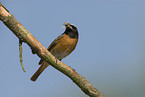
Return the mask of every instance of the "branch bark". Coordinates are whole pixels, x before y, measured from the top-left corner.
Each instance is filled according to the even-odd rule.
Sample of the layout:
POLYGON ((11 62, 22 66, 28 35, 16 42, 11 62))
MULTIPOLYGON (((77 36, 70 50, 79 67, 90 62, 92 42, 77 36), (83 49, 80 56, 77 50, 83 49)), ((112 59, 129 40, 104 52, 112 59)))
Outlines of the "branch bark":
POLYGON ((39 57, 44 59, 47 62, 53 66, 53 67, 61 72, 67 76, 79 87, 80 87, 83 92, 91 97, 105 97, 102 93, 97 90, 92 84, 83 77, 76 72, 71 68, 54 57, 40 42, 25 28, 22 24, 18 22, 14 16, 10 14, 6 8, 1 4, 1 1, 0 3, 0 19, 14 34, 22 41, 28 44, 31 48, 39 57))

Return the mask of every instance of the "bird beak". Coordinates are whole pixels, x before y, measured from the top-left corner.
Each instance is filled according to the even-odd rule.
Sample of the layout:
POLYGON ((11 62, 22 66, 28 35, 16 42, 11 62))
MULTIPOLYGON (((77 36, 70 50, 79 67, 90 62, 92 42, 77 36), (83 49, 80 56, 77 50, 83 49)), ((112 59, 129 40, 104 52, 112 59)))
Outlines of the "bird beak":
POLYGON ((68 23, 70 22, 67 22, 62 25, 65 25, 61 27, 66 28, 71 28, 71 29, 73 28, 69 25, 72 25, 68 23))
POLYGON ((65 27, 70 27, 70 25, 68 21, 65 23, 64 24, 65 27))

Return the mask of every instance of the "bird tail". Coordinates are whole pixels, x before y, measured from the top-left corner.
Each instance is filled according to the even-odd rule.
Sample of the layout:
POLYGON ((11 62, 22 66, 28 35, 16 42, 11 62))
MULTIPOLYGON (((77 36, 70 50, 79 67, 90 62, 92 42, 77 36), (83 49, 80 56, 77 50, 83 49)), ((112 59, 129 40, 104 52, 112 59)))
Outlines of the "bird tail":
POLYGON ((46 68, 50 65, 46 62, 44 60, 39 68, 34 74, 31 78, 32 81, 36 81, 39 76, 45 69, 46 68))

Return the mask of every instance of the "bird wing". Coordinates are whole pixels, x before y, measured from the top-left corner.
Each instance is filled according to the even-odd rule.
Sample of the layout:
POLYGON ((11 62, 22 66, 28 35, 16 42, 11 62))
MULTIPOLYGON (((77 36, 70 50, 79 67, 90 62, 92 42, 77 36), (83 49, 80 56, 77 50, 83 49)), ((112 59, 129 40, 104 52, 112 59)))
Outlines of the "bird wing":
MULTIPOLYGON (((47 50, 51 52, 51 49, 57 44, 59 39, 61 39, 64 35, 64 33, 62 34, 55 39, 49 46, 47 50)), ((42 64, 42 63, 44 60, 45 59, 41 59, 39 62, 39 65, 42 64)))

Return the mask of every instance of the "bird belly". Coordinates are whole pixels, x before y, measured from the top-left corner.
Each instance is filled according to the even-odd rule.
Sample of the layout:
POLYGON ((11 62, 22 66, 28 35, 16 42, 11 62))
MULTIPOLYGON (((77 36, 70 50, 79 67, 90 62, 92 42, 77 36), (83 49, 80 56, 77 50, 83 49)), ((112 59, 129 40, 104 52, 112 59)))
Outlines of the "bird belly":
POLYGON ((54 50, 49 51, 58 59, 62 59, 69 55, 75 48, 78 41, 78 39, 72 39, 67 35, 64 36, 64 37, 60 39, 53 49, 54 50))

